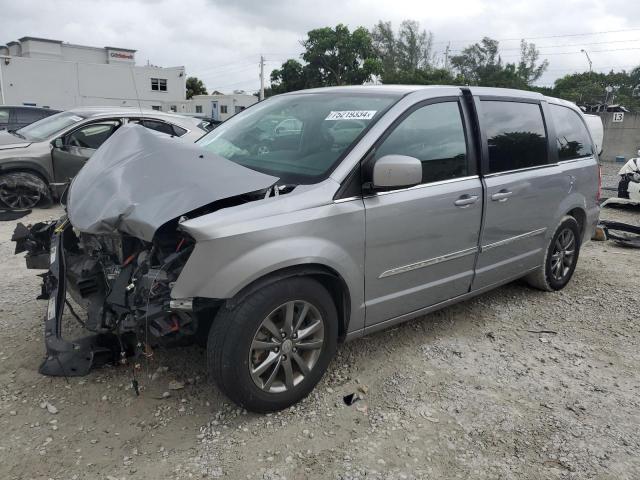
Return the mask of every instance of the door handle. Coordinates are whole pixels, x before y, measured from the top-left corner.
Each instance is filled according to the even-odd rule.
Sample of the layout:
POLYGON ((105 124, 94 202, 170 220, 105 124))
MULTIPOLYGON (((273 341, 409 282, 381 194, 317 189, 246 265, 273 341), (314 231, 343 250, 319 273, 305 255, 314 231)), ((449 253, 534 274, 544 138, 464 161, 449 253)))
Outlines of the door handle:
POLYGON ((505 190, 502 190, 498 192, 491 195, 492 202, 493 201, 495 201, 504 202, 508 200, 508 198, 512 196, 513 192, 505 190))
POLYGON ((476 195, 470 195, 466 194, 461 196, 454 203, 455 206, 464 208, 472 204, 476 203, 479 197, 476 195))

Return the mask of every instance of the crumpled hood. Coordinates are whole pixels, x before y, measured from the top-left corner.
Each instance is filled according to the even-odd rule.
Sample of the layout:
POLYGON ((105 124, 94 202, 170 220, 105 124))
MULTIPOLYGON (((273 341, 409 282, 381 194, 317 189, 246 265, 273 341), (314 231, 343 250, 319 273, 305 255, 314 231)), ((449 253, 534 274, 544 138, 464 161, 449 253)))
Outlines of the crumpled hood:
POLYGON ((141 126, 128 125, 121 128, 98 149, 74 179, 70 187, 67 204, 68 217, 73 226, 83 232, 94 234, 108 234, 117 230, 150 242, 156 230, 165 223, 190 211, 219 200, 267 188, 276 183, 278 178, 263 174, 239 165, 207 151, 196 145, 174 138, 158 135, 141 126))
POLYGON ((24 148, 29 146, 31 143, 17 136, 11 134, 6 131, 0 131, 0 150, 10 149, 17 148, 24 148))

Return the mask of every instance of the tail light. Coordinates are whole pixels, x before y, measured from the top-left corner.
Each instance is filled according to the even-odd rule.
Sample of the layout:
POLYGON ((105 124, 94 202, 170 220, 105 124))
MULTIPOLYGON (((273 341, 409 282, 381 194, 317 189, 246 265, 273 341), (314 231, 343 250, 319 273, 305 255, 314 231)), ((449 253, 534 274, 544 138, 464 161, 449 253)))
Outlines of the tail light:
POLYGON ((601 200, 602 186, 602 168, 600 164, 598 164, 598 186, 596 196, 596 201, 600 201, 601 200))

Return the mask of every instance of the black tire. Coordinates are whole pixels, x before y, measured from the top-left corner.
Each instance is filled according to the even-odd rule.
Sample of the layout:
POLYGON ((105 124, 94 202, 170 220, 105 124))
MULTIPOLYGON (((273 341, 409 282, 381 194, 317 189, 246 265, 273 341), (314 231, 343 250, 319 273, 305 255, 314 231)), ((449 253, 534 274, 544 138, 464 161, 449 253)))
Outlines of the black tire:
POLYGON ((578 261, 581 242, 580 228, 575 218, 571 216, 564 216, 561 221, 550 241, 546 249, 543 264, 535 271, 528 275, 525 279, 530 286, 545 291, 557 291, 562 289, 568 284, 572 277, 578 261), (554 256, 554 252, 556 249, 556 243, 566 230, 570 231, 573 236, 575 244, 574 254, 571 259, 570 264, 566 265, 566 270, 559 279, 553 274, 554 256))
POLYGON ((23 171, 15 171, 0 175, 0 203, 11 209, 17 210, 21 210, 33 208, 42 203, 46 204, 50 203, 50 196, 48 187, 46 183, 41 177, 34 173, 23 171))
POLYGON ((276 411, 289 407, 306 397, 321 379, 336 351, 338 334, 338 320, 336 308, 328 291, 318 282, 310 278, 296 277, 282 280, 266 286, 251 294, 232 308, 227 306, 221 307, 214 320, 208 336, 207 355, 209 373, 223 392, 234 402, 250 411, 261 413, 276 411), (324 324, 323 343, 318 357, 310 371, 295 386, 282 392, 274 393, 263 390, 255 382, 250 373, 250 363, 251 345, 264 320, 275 310, 284 304, 293 301, 304 301, 316 308, 324 324))

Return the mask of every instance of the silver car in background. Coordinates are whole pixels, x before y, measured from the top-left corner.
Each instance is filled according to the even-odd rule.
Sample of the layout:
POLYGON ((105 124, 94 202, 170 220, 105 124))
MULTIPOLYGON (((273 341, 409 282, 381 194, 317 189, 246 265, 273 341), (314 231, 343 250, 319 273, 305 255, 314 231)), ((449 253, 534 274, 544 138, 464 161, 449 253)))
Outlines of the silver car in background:
POLYGON ((74 177, 96 150, 121 126, 132 123, 140 124, 152 130, 193 142, 206 133, 205 122, 198 119, 155 111, 112 107, 82 107, 55 114, 12 132, 0 132, 0 204, 16 209, 32 208, 43 200, 55 197, 63 191, 70 179, 74 177))
POLYGON ((40 372, 51 375, 86 374, 104 349, 106 335, 116 336, 114 361, 123 353, 189 339, 207 346, 209 370, 220 388, 235 402, 258 413, 286 408, 309 394, 325 372, 341 341, 354 339, 466 299, 522 277, 538 289, 561 290, 573 276, 582 242, 590 239, 598 220, 599 176, 597 154, 580 109, 570 103, 531 92, 474 87, 374 86, 325 88, 291 93, 268 99, 236 115, 190 146, 155 138, 138 127, 125 127, 108 140, 71 184, 66 217, 54 224, 41 224, 16 233, 15 240, 28 251, 27 262, 48 270, 43 291, 50 297, 45 323, 47 355, 40 372), (93 340, 65 341, 60 334, 66 288, 86 312, 86 325, 103 336, 102 343, 93 340), (287 120, 297 128, 274 129, 287 120))

